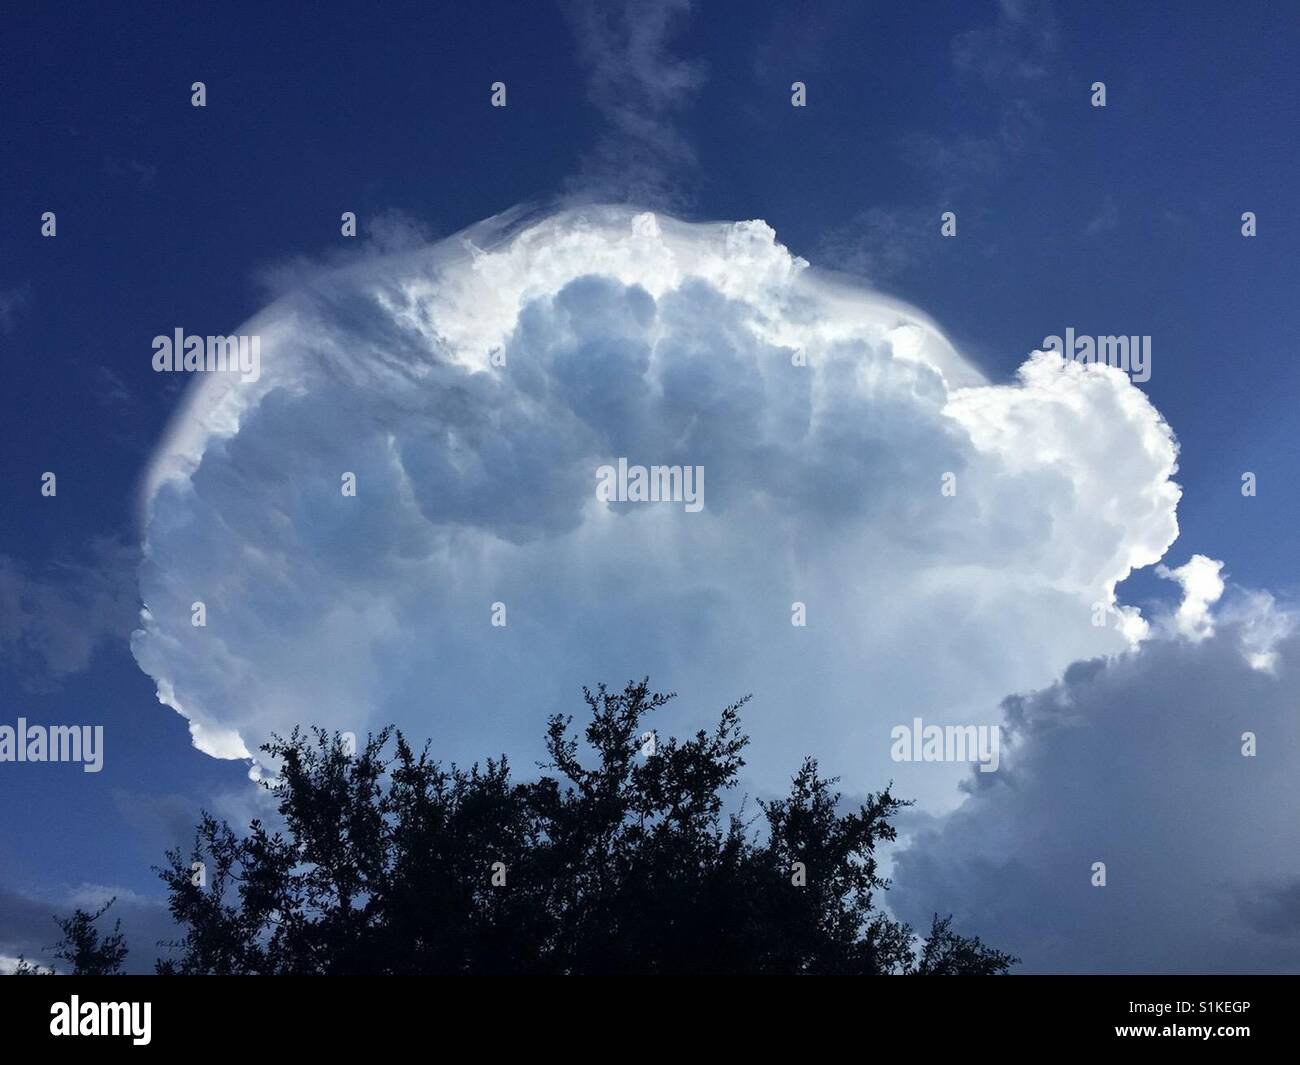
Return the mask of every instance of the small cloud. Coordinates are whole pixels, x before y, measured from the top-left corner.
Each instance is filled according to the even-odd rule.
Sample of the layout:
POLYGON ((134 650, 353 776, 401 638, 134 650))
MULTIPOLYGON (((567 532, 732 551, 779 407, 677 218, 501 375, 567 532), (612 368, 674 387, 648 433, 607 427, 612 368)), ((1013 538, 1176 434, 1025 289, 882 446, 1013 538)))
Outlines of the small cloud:
POLYGON ((945 137, 930 133, 915 134, 905 139, 902 146, 904 158, 936 180, 943 195, 980 181, 987 182, 1001 172, 1009 158, 1028 151, 1045 123, 1027 93, 1040 94, 1047 89, 1045 76, 1053 63, 1058 44, 1055 19, 1048 5, 1030 0, 1002 0, 993 24, 959 33, 952 41, 952 62, 959 80, 975 79, 983 83, 982 94, 996 110, 998 124, 983 137, 966 133, 945 137))
POLYGON ((6 290, 0 290, 0 333, 7 333, 11 331, 19 313, 29 303, 31 291, 29 283, 15 288, 6 290))
POLYGON ((200 821, 201 812, 196 803, 186 796, 174 794, 155 795, 115 789, 112 794, 113 802, 122 819, 159 852, 169 848, 187 846, 192 842, 196 826, 200 821))
POLYGON ((989 138, 966 134, 950 139, 927 133, 916 133, 903 137, 901 151, 904 161, 932 175, 945 191, 957 188, 976 179, 986 179, 996 176, 1003 164, 1003 154, 998 141, 989 138))
POLYGON ((1117 208, 1112 197, 1107 196, 1096 214, 1090 219, 1085 228, 1084 233, 1088 236, 1095 236, 1101 233, 1113 230, 1118 226, 1119 216, 1117 208))
POLYGON ((1214 633, 1214 621, 1209 608, 1222 596, 1225 585, 1220 573, 1224 563, 1196 553, 1184 566, 1174 569, 1159 564, 1154 571, 1160 576, 1177 582, 1183 587, 1184 597, 1173 618, 1174 629, 1188 639, 1199 641, 1214 633))
POLYGON ((920 209, 875 206, 857 214, 846 224, 834 227, 823 234, 819 250, 819 259, 828 265, 878 282, 896 278, 929 258, 936 244, 934 237, 937 227, 933 211, 925 212, 920 209))
POLYGON ((434 239, 434 231, 425 221, 399 208, 387 208, 371 214, 360 231, 362 236, 379 253, 399 252, 425 246, 434 239))
MULTIPOLYGON (((0 953, 0 976, 14 975, 21 958, 0 953)), ((52 975, 56 970, 32 962, 28 959, 24 958, 21 960, 33 969, 32 975, 52 975)))
POLYGON ((105 160, 104 168, 106 173, 113 177, 124 179, 143 192, 152 186, 157 173, 157 168, 150 164, 144 163, 134 159, 124 160, 110 157, 105 160))
POLYGON ((108 408, 117 408, 129 406, 131 401, 131 394, 122 378, 106 366, 98 365, 91 370, 91 380, 97 402, 102 406, 108 408))
POLYGON ((1056 19, 1048 3, 1035 0, 1001 0, 997 17, 993 24, 958 34, 952 41, 953 63, 960 73, 973 76, 989 84, 1006 84, 1041 81, 1047 74, 1057 47, 1056 19))

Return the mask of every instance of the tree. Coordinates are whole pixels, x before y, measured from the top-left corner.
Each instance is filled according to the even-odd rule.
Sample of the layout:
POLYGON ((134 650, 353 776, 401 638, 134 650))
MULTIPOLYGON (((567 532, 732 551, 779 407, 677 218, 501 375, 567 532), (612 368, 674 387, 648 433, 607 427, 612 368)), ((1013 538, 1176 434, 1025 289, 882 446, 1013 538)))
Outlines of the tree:
MULTIPOLYGON (((93 914, 78 907, 70 918, 54 918, 62 933, 61 940, 52 948, 55 956, 69 964, 72 975, 120 975, 122 963, 128 953, 120 927, 120 921, 115 922, 113 932, 102 938, 94 923, 117 901, 114 896, 93 914)), ((20 956, 12 975, 51 975, 54 970, 31 963, 20 956)))
POLYGON ((386 728, 351 755, 337 734, 295 732, 263 748, 282 765, 274 788, 284 828, 274 832, 255 820, 243 836, 204 814, 189 861, 176 849, 161 870, 172 914, 184 932, 161 973, 851 973, 856 974, 1005 973, 1016 959, 956 934, 938 915, 924 944, 909 927, 876 910, 875 895, 889 886, 877 873, 876 846, 896 838, 889 818, 906 804, 884 789, 850 813, 839 813, 840 796, 809 758, 793 779, 789 797, 723 816, 725 792, 736 784, 747 739, 740 731, 742 700, 724 709, 716 729, 642 753, 644 721, 674 696, 650 692, 647 679, 616 692, 583 689, 589 716, 582 746, 567 716, 550 717, 545 742, 549 757, 538 780, 514 781, 505 757, 463 770, 416 752, 401 733, 386 728))

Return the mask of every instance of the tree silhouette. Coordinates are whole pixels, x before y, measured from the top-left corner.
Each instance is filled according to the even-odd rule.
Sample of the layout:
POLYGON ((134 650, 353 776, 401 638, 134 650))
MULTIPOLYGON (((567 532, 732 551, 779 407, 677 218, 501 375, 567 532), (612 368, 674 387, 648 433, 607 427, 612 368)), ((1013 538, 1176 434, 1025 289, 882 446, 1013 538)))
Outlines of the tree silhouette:
POLYGON ((723 817, 723 792, 735 786, 747 738, 739 731, 742 700, 724 709, 716 728, 687 740, 645 744, 644 720, 673 696, 650 692, 648 679, 617 692, 583 689, 589 713, 583 747, 566 716, 550 717, 540 779, 514 782, 505 757, 466 770, 430 759, 428 744, 417 754, 401 733, 386 728, 354 753, 319 728, 265 745, 282 767, 274 788, 285 829, 274 833, 257 820, 243 836, 204 813, 189 861, 176 849, 158 872, 168 888, 171 913, 184 932, 159 973, 331 974, 336 973, 724 973, 993 974, 1006 972, 1017 959, 956 934, 937 914, 927 940, 875 908, 875 894, 889 886, 877 873, 876 846, 896 838, 889 818, 906 803, 885 791, 868 796, 856 812, 838 813, 840 797, 808 758, 793 779, 789 797, 764 803, 748 822, 742 811, 723 817))
MULTIPOLYGON (((78 907, 70 918, 54 918, 63 935, 53 949, 55 956, 69 964, 72 975, 120 975, 122 963, 128 953, 120 928, 120 921, 115 923, 113 932, 102 938, 94 923, 115 903, 116 898, 112 898, 93 914, 78 907)), ((53 970, 30 963, 20 955, 12 975, 51 975, 53 970)))

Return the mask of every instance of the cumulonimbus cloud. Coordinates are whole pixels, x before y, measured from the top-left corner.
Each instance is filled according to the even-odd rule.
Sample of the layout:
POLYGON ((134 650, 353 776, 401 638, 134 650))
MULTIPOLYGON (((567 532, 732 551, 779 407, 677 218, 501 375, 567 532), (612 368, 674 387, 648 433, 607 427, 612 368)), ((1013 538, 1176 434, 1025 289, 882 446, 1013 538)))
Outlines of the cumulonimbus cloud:
POLYGON ((262 337, 262 376, 254 383, 212 374, 197 383, 144 481, 143 621, 132 647, 163 701, 187 717, 197 747, 218 757, 249 757, 268 736, 307 721, 358 733, 385 721, 433 738, 440 755, 467 760, 495 751, 535 755, 545 714, 570 707, 580 684, 645 675, 685 696, 660 727, 695 728, 739 694, 752 691, 750 772, 760 786, 777 786, 809 752, 852 788, 896 780, 900 791, 943 806, 960 772, 891 763, 889 728, 919 713, 931 721, 992 721, 1004 693, 1048 684, 1072 660, 1121 651, 1142 627, 1134 611, 1116 610, 1114 587, 1135 568, 1156 563, 1177 535, 1176 441, 1160 415, 1120 371, 1034 352, 1012 382, 989 382, 920 311, 815 269, 782 246, 764 222, 693 224, 623 208, 585 208, 487 223, 443 242, 315 275, 239 329, 262 337), (596 470, 616 461, 704 467, 705 508, 598 500, 596 470), (340 492, 344 473, 356 475, 356 497, 340 492), (193 626, 192 604, 202 601, 207 625, 193 626))

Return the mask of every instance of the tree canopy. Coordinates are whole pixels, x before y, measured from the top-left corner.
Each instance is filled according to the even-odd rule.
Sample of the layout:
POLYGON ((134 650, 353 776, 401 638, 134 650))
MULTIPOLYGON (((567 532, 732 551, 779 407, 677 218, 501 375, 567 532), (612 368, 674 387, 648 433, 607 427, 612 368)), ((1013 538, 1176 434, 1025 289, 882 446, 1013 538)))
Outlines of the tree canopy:
POLYGON ((877 847, 896 838, 890 818, 907 803, 883 789, 847 812, 812 758, 804 760, 783 799, 726 805, 725 795, 737 785, 747 739, 739 726, 744 699, 723 709, 716 727, 685 740, 658 741, 646 720, 674 696, 652 692, 645 679, 618 691, 583 689, 588 717, 580 739, 569 716, 550 717, 540 776, 516 781, 505 757, 469 767, 445 766, 391 728, 370 737, 359 751, 319 728, 275 739, 263 749, 280 765, 273 789, 283 825, 274 831, 256 819, 242 833, 204 813, 191 854, 171 850, 162 869, 172 915, 183 933, 157 971, 177 974, 664 973, 873 974, 1000 974, 1016 962, 1010 955, 958 934, 938 915, 924 938, 876 907, 888 884, 877 872, 877 847))
MULTIPOLYGON (((111 898, 93 914, 77 906, 72 917, 54 919, 62 934, 60 940, 52 949, 56 958, 66 963, 70 972, 77 975, 119 975, 128 952, 120 928, 120 921, 115 922, 113 932, 102 936, 95 924, 117 900, 111 898)), ((12 975, 52 975, 54 970, 31 963, 20 955, 12 975)))

